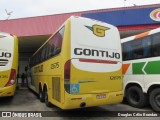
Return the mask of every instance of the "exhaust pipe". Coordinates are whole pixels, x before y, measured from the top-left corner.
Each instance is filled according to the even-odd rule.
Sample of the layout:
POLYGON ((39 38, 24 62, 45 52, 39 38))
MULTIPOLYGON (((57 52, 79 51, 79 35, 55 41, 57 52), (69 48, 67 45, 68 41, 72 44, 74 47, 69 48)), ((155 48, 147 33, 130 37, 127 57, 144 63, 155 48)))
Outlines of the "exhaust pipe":
POLYGON ((80 107, 85 107, 86 105, 85 101, 84 103, 83 101, 80 105, 80 107))

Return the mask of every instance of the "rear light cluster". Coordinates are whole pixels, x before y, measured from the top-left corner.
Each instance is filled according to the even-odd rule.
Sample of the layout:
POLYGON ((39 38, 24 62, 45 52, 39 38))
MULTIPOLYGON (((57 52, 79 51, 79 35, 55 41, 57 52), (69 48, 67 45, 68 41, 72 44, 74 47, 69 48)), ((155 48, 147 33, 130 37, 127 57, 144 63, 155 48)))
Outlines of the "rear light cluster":
POLYGON ((70 93, 70 60, 69 60, 65 63, 64 68, 64 87, 66 91, 66 92, 70 93))
POLYGON ((11 69, 10 77, 9 80, 5 86, 10 86, 14 84, 15 84, 16 80, 16 70, 15 69, 11 69))

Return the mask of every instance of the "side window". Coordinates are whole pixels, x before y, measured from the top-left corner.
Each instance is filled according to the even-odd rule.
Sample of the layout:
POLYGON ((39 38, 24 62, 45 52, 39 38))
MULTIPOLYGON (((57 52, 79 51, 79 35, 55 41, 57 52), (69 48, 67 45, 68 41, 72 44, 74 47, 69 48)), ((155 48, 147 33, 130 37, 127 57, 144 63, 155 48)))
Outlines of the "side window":
POLYGON ((122 44, 123 54, 123 58, 124 62, 126 60, 131 60, 133 55, 132 47, 130 43, 131 42, 127 42, 122 44))
POLYGON ((61 52, 62 44, 63 37, 64 33, 64 26, 58 33, 56 37, 57 37, 57 42, 56 40, 55 45, 56 51, 55 49, 55 54, 59 54, 61 52))
POLYGON ((132 40, 131 46, 132 44, 133 54, 133 59, 139 59, 143 57, 143 53, 142 40, 134 40, 133 42, 132 40))
POLYGON ((44 61, 45 59, 45 57, 46 47, 44 46, 41 51, 41 61, 44 61))
POLYGON ((126 60, 138 59, 142 58, 143 54, 142 41, 143 40, 132 40, 134 41, 124 43, 123 48, 123 59, 126 60))
POLYGON ((59 31, 48 41, 47 46, 47 59, 56 55, 60 53, 61 51, 63 37, 64 31, 64 27, 59 31))
POLYGON ((60 33, 57 33, 55 37, 55 44, 54 42, 55 46, 55 54, 59 54, 61 50, 62 40, 63 39, 60 33))
POLYGON ((56 34, 48 41, 47 46, 47 51, 46 55, 47 59, 55 55, 55 52, 54 54, 55 51, 54 52, 55 49, 55 36, 56 34))
POLYGON ((32 63, 31 61, 31 66, 33 66, 40 63, 41 62, 42 62, 60 53, 61 51, 62 46, 62 42, 64 34, 64 29, 66 28, 62 27, 47 43, 43 46, 41 50, 39 50, 35 56, 34 55, 32 59, 31 57, 32 63))
POLYGON ((145 37, 140 39, 134 40, 124 43, 123 44, 123 59, 124 61, 127 60, 139 59, 149 57, 151 57, 151 37, 149 36, 145 37))
POLYGON ((142 58, 151 57, 151 36, 146 36, 148 37, 142 38, 142 42, 143 54, 142 58))
POLYGON ((153 57, 160 56, 160 33, 159 33, 152 35, 152 55, 153 57))

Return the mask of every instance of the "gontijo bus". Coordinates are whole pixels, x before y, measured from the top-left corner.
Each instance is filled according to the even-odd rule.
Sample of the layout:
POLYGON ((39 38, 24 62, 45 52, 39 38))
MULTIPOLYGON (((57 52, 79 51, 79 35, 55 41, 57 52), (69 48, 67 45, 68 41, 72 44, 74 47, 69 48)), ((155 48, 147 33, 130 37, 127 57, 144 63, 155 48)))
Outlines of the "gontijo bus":
POLYGON ((0 32, 0 97, 13 96, 15 92, 16 84, 16 80, 18 65, 18 40, 16 36, 13 36, 7 33, 4 33, 0 32))
POLYGON ((160 28, 159 28, 140 34, 122 39, 123 53, 123 66, 124 82, 125 96, 130 105, 134 106, 135 107, 143 107, 149 102, 152 107, 155 111, 160 111, 160 28))
POLYGON ((31 79, 30 84, 35 91, 39 94, 40 101, 44 101, 48 107, 51 103, 63 109, 71 109, 83 107, 96 106, 106 104, 112 104, 121 102, 123 98, 122 77, 122 63, 121 46, 119 34, 117 28, 109 24, 98 21, 80 17, 74 17, 72 16, 34 53, 30 60, 31 72, 31 79))

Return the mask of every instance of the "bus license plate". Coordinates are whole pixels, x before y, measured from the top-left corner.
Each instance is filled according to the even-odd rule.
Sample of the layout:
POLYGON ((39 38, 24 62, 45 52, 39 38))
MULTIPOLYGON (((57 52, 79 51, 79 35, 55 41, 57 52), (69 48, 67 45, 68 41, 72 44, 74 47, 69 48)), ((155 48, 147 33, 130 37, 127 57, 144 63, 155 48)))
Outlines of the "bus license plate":
POLYGON ((97 99, 101 99, 106 98, 106 94, 100 94, 96 95, 96 97, 97 99))

